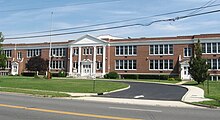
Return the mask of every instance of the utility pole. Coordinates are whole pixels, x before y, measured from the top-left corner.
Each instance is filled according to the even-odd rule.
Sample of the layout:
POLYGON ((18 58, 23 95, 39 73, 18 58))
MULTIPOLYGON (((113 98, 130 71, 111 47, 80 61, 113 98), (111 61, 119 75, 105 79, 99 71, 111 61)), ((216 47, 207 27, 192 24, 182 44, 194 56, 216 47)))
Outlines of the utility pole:
POLYGON ((53 19, 53 12, 51 12, 51 18, 50 31, 50 37, 49 50, 49 59, 48 72, 48 76, 47 74, 49 80, 51 77, 51 53, 52 41, 51 43, 52 37, 52 33, 53 19))

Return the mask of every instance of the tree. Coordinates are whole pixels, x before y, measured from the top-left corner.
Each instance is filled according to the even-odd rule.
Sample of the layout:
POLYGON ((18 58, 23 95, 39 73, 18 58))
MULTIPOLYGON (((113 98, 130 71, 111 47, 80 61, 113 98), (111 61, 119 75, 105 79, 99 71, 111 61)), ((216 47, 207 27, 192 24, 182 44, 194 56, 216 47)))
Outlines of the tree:
POLYGON ((36 71, 40 72, 44 72, 47 71, 48 67, 48 60, 45 60, 39 56, 34 56, 36 57, 31 57, 26 65, 26 67, 28 70, 38 72, 36 71))
POLYGON ((1 68, 5 68, 6 67, 6 63, 7 59, 4 53, 3 53, 1 41, 2 43, 4 41, 4 37, 1 31, 0 33, 0 66, 1 68))
POLYGON ((208 72, 209 66, 210 65, 207 65, 206 59, 203 59, 202 57, 202 53, 200 41, 199 39, 198 41, 194 46, 194 52, 193 56, 190 61, 190 65, 189 72, 192 77, 195 81, 197 81, 198 84, 203 83, 209 76, 208 72))

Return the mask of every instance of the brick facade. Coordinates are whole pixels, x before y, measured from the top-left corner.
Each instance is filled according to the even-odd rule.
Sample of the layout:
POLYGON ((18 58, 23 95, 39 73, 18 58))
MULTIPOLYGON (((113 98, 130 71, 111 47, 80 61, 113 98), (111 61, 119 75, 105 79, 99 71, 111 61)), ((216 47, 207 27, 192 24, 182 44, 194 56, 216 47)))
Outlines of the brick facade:
MULTIPOLYGON (((220 49, 220 38, 220 34, 202 34, 200 35, 188 36, 166 37, 151 38, 117 39, 102 39, 102 40, 92 36, 86 35, 74 41, 62 42, 58 42, 52 43, 52 49, 56 49, 61 53, 57 48, 64 48, 65 56, 60 57, 58 56, 52 56, 50 61, 59 61, 57 62, 53 62, 53 68, 51 68, 51 71, 56 73, 62 70, 66 71, 71 76, 79 76, 83 75, 96 76, 102 76, 106 73, 113 71, 117 71, 120 75, 131 74, 135 74, 156 75, 160 74, 169 75, 181 75, 181 62, 188 61, 191 56, 183 56, 186 54, 193 54, 194 44, 200 39, 201 43, 213 43, 215 45, 219 45, 216 49, 220 49), (81 53, 70 55, 72 49, 81 49, 81 53), (116 55, 116 47, 123 52, 123 55, 116 55), (84 49, 90 49, 92 54, 84 54, 84 49), (99 49, 102 50, 102 54, 93 53, 99 49), (131 55, 127 55, 130 51, 135 51, 135 53, 131 55), (151 54, 150 51, 151 47, 155 54, 151 54), (70 68, 70 63, 71 59, 73 64, 70 68), (101 69, 96 69, 98 64, 101 69), (72 69, 80 70, 76 72, 72 69), (167 54, 168 49, 171 53, 167 54), (159 51, 164 54, 158 54, 159 51), (63 63, 58 62, 63 60, 63 63), (190 51, 193 53, 188 53, 190 51), (117 70, 116 66, 119 68, 117 70), (149 69, 152 67, 154 69, 149 69), (84 72, 87 74, 82 74, 84 72), (103 53, 105 50, 105 54, 103 53), (85 67, 89 67, 88 69, 85 67), (85 72, 89 72, 88 74, 85 72)), ((11 56, 7 61, 16 62, 19 64, 18 73, 27 72, 25 65, 29 59, 27 56, 28 50, 35 49, 41 49, 41 57, 45 59, 49 59, 49 43, 35 43, 33 44, 3 44, 3 50, 11 50, 11 56), (22 53, 22 60, 17 59, 18 52, 22 53)), ((220 58, 220 53, 216 52, 214 53, 203 53, 203 58, 210 59, 211 63, 210 64, 215 67, 216 64, 218 69, 210 69, 209 71, 212 76, 217 76, 217 79, 220 79, 220 58), (217 60, 219 62, 215 63, 217 60)), ((208 45, 206 49, 210 49, 208 45)), ((10 71, 12 69, 7 69, 10 71)))

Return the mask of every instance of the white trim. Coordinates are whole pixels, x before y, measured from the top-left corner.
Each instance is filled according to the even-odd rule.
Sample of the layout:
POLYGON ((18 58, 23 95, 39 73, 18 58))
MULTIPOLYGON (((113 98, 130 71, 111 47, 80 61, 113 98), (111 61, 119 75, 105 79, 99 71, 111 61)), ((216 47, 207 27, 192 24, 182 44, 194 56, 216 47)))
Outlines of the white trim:
POLYGON ((73 64, 73 60, 72 56, 73 52, 73 48, 72 47, 68 48, 70 49, 70 53, 69 57, 70 61, 69 64, 70 62, 69 69, 69 76, 72 76, 73 64))

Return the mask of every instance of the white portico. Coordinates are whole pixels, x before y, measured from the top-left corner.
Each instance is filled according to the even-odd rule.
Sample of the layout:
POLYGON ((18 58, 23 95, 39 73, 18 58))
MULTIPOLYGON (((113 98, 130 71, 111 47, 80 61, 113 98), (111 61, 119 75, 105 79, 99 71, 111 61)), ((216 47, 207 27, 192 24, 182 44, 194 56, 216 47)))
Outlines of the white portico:
POLYGON ((69 43, 69 51, 70 49, 69 58, 69 62, 70 60, 69 67, 69 76, 73 76, 92 77, 101 76, 105 75, 106 53, 106 48, 107 42, 97 38, 89 35, 86 35, 80 38, 75 41, 69 43))

